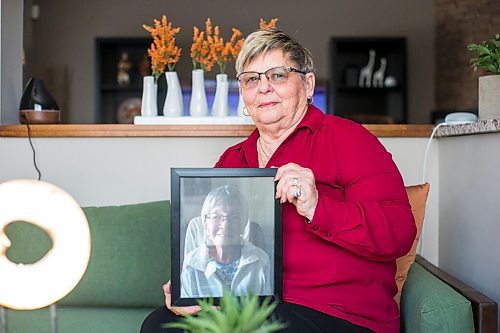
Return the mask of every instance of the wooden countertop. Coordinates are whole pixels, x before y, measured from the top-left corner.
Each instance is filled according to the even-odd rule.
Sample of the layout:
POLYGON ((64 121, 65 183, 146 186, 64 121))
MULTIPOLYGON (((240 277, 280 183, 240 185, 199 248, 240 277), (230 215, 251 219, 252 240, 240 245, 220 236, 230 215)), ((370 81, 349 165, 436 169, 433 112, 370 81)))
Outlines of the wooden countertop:
MULTIPOLYGON (((115 124, 58 124, 50 125, 30 125, 31 133, 31 137, 247 137, 254 129, 255 125, 137 125, 115 124)), ((365 127, 378 137, 429 137, 434 126, 430 124, 424 124, 412 125, 408 124, 394 125, 372 125, 366 124, 365 127)), ((28 133, 27 125, 0 125, 0 137, 26 137, 28 133)))

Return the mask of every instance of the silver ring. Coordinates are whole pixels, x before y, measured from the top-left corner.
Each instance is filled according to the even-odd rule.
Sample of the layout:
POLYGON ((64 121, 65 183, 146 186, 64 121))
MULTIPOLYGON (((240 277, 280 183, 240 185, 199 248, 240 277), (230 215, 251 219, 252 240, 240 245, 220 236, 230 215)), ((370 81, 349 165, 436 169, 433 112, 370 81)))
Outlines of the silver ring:
POLYGON ((298 178, 293 178, 292 182, 292 186, 297 186, 298 184, 298 178))
POLYGON ((294 196, 295 198, 299 198, 300 197, 302 193, 300 188, 297 188, 295 191, 294 196))

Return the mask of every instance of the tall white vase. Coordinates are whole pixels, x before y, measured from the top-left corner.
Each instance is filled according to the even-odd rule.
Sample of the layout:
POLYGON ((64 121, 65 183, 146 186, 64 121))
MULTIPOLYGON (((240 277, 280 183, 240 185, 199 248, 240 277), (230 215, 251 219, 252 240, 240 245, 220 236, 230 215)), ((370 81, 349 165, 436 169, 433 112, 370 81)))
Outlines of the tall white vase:
POLYGON ((178 76, 176 72, 165 72, 165 75, 167 83, 167 93, 163 109, 163 115, 167 117, 175 117, 183 115, 183 106, 182 93, 178 76))
POLYGON ((229 116, 228 94, 229 86, 228 78, 227 74, 216 74, 216 91, 214 101, 212 108, 212 116, 220 117, 229 116))
POLYGON ((203 69, 196 69, 192 71, 192 88, 189 112, 191 116, 200 117, 208 115, 208 106, 205 89, 204 74, 203 69))
POLYGON ((157 85, 155 82, 154 76, 143 76, 143 89, 141 105, 141 115, 144 117, 153 117, 158 116, 157 97, 157 85))

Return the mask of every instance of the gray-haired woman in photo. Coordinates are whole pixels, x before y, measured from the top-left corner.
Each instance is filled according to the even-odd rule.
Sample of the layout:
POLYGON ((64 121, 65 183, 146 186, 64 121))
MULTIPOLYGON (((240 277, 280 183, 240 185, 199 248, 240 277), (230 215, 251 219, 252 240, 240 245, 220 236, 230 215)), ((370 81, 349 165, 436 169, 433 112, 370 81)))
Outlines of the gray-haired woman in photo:
POLYGON ((212 190, 205 199, 201 212, 201 216, 206 236, 205 243, 186 255, 181 274, 181 297, 221 297, 224 289, 230 290, 236 295, 243 295, 251 293, 268 296, 271 292, 270 273, 270 264, 268 256, 262 249, 243 239, 242 235, 248 219, 248 205, 246 199, 236 187, 229 185, 225 185, 212 190))

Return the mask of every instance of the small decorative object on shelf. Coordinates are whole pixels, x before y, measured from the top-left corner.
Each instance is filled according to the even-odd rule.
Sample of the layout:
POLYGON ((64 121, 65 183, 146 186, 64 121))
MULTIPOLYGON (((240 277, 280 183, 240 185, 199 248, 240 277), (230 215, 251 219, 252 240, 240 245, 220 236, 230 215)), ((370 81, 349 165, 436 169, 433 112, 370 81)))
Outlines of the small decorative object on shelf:
POLYGON ((369 60, 367 64, 361 69, 359 79, 359 87, 371 87, 372 76, 374 64, 375 63, 376 51, 370 48, 369 53, 369 60))
POLYGON ((478 92, 478 111, 480 120, 496 119, 500 119, 500 38, 500 34, 496 34, 495 38, 484 42, 480 44, 472 44, 468 45, 468 50, 477 52, 478 56, 470 60, 475 72, 479 67, 480 68, 493 75, 487 75, 479 77, 478 92))
POLYGON ((154 27, 143 25, 144 29, 151 33, 153 38, 153 42, 148 50, 148 54, 151 59, 152 74, 157 82, 162 73, 165 73, 167 84, 167 94, 163 110, 163 116, 183 116, 182 92, 177 74, 174 70, 176 65, 180 58, 181 50, 176 44, 175 39, 175 35, 180 32, 180 27, 173 28, 171 22, 168 22, 164 14, 161 21, 154 19, 154 27), (167 73, 164 69, 168 69, 167 73))
POLYGON ((117 83, 121 86, 128 86, 130 83, 130 77, 129 73, 128 73, 132 66, 127 52, 122 52, 118 64, 117 83))
POLYGON ((157 90, 158 88, 154 76, 143 76, 143 90, 141 108, 141 115, 145 117, 153 117, 158 116, 157 97, 157 90))
POLYGON ((374 72, 373 77, 373 87, 383 87, 384 85, 384 78, 387 60, 386 59, 382 57, 380 60, 380 66, 378 70, 374 72))
POLYGON ((141 115, 141 98, 130 98, 121 103, 118 109, 117 116, 118 123, 123 124, 132 124, 135 116, 141 115))
POLYGON ((60 122, 60 113, 59 108, 56 102, 45 86, 42 80, 32 77, 28 82, 23 92, 20 103, 20 108, 19 119, 22 124, 54 124, 60 122))
POLYGON ((395 77, 391 76, 387 76, 384 80, 384 87, 389 88, 393 88, 397 86, 397 81, 395 77))

